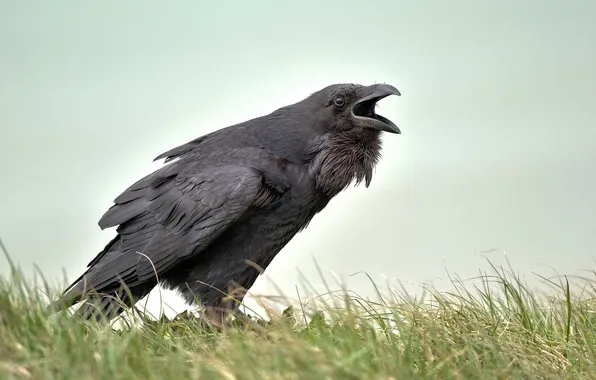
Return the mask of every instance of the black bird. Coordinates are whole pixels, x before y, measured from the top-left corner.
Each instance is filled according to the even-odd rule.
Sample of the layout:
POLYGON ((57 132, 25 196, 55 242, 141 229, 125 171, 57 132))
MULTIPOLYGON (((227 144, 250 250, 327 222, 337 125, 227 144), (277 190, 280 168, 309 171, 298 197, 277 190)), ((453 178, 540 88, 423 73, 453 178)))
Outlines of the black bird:
MULTIPOLYGON (((401 95, 395 87, 385 84, 366 86, 355 84, 336 84, 321 89, 299 102, 278 109, 269 114, 212 132, 161 154, 155 160, 165 158, 166 165, 136 182, 115 199, 114 204, 98 222, 102 229, 117 226, 117 234, 88 265, 88 269, 66 289, 60 298, 50 306, 55 311, 89 300, 76 312, 88 319, 113 318, 145 296, 159 283, 167 288, 178 290, 190 305, 197 299, 212 320, 219 320, 238 307, 237 303, 230 305, 226 294, 251 287, 261 272, 257 268, 265 269, 283 247, 323 209, 333 197, 352 183, 370 185, 374 168, 381 156, 381 132, 402 133, 394 123, 375 112, 376 102, 390 95, 401 95)), ((236 294, 234 298, 241 302, 244 294, 236 294)))

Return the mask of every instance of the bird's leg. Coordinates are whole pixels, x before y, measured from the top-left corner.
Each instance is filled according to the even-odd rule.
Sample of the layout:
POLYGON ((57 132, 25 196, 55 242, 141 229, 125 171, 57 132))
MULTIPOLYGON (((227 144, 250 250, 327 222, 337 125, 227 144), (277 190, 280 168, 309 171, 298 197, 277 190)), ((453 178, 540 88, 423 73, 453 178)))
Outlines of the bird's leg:
POLYGON ((231 283, 228 287, 227 295, 220 299, 217 305, 211 306, 207 306, 205 309, 206 315, 211 322, 220 328, 231 326, 228 318, 230 314, 234 316, 236 320, 240 322, 245 326, 262 335, 266 335, 267 333, 265 328, 253 320, 246 314, 239 310, 239 306, 247 292, 246 289, 235 283, 231 283))
POLYGON ((230 311, 225 308, 216 306, 206 306, 205 309, 205 316, 207 320, 217 328, 221 330, 223 328, 229 326, 229 322, 226 317, 228 316, 230 311))
POLYGON ((261 325, 239 309, 240 304, 236 301, 234 305, 231 309, 230 307, 230 312, 234 315, 235 319, 240 322, 246 327, 250 329, 261 336, 267 337, 268 333, 265 327, 261 325))

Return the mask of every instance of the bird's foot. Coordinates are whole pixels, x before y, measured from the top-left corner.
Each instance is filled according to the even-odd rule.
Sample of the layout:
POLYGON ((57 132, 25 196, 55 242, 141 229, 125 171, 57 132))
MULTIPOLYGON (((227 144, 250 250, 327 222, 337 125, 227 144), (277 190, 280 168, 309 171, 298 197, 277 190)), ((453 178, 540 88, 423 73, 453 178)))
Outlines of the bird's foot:
POLYGON ((226 328, 241 325, 251 330, 261 336, 265 336, 268 334, 267 329, 249 316, 238 310, 233 310, 228 308, 214 307, 209 307, 205 309, 206 319, 220 331, 226 328), (229 318, 230 315, 234 316, 234 320, 232 323, 229 318))

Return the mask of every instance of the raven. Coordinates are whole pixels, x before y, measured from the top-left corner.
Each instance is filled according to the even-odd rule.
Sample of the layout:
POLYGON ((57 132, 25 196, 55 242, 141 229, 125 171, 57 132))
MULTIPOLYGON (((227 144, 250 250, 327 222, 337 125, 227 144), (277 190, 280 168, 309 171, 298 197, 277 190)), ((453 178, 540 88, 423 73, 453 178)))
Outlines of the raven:
POLYGON ((370 185, 374 168, 381 156, 381 132, 402 133, 394 123, 375 112, 376 102, 390 95, 402 95, 395 87, 387 84, 364 85, 346 83, 327 86, 296 103, 277 109, 271 113, 209 133, 159 155, 155 160, 165 159, 164 166, 134 183, 114 200, 114 204, 98 221, 101 229, 117 226, 117 234, 89 264, 87 270, 50 306, 55 312, 87 300, 76 312, 86 319, 113 318, 145 296, 159 283, 180 293, 188 303, 202 305, 209 319, 219 322, 236 309, 244 293, 235 294, 232 306, 227 294, 249 289, 282 248, 322 210, 332 198, 352 183, 370 185))

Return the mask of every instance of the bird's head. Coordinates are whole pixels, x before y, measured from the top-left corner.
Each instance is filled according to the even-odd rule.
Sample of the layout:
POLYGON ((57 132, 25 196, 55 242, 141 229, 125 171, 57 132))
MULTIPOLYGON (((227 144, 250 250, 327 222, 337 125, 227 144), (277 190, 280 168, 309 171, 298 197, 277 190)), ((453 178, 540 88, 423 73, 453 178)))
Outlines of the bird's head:
POLYGON ((335 84, 327 87, 311 95, 309 100, 316 103, 318 111, 316 113, 317 124, 334 131, 348 131, 354 129, 369 129, 391 133, 401 134, 400 129, 391 121, 375 112, 377 102, 386 97, 392 95, 401 96, 400 92, 393 86, 386 84, 377 84, 366 86, 355 84, 335 84))

